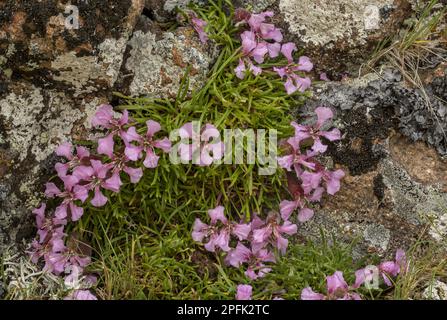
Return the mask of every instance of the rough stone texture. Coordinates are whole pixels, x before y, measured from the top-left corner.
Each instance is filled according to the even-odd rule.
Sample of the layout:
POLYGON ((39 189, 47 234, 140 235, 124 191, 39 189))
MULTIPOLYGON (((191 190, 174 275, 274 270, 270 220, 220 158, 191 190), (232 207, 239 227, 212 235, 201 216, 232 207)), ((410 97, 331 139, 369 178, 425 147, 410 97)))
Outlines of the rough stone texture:
POLYGON ((41 202, 44 181, 53 174, 52 168, 57 160, 54 154, 55 147, 65 140, 88 139, 89 122, 99 104, 114 101, 112 93, 117 90, 133 96, 146 95, 158 97, 167 97, 176 95, 185 72, 189 68, 191 89, 199 87, 205 79, 217 50, 214 46, 201 44, 195 31, 190 27, 184 26, 172 31, 175 14, 174 9, 177 5, 183 8, 189 1, 116 0, 112 1, 72 1, 71 4, 77 6, 79 14, 79 29, 70 29, 65 25, 70 12, 66 11, 68 2, 61 0, 28 1, 0 0, 0 254, 7 245, 14 245, 34 233, 30 210, 41 202))
POLYGON ((332 47, 337 41, 345 39, 349 45, 365 44, 370 32, 379 30, 384 20, 381 19, 380 10, 386 11, 394 10, 394 0, 341 0, 337 1, 323 0, 316 1, 312 0, 280 0, 279 7, 284 15, 286 20, 289 24, 289 32, 300 35, 303 42, 318 45, 332 47))
POLYGON ((66 28, 66 1, 47 0, 43 1, 21 1, 9 0, 0 2, 0 253, 8 245, 20 243, 22 239, 33 234, 30 210, 39 203, 44 179, 51 175, 50 171, 56 160, 53 154, 56 145, 70 139, 85 138, 88 120, 98 105, 109 100, 121 66, 127 42, 144 5, 143 0, 111 1, 72 1, 79 8, 79 29, 66 28))
POLYGON ((357 73, 358 67, 382 39, 398 31, 403 21, 411 15, 412 11, 410 3, 405 0, 342 0, 338 1, 326 0, 278 0, 278 8, 285 22, 284 29, 289 32, 289 38, 298 42, 300 46, 306 49, 306 53, 318 61, 317 70, 328 72, 334 78, 339 79, 345 73, 357 73))
POLYGON ((276 0, 238 0, 236 1, 235 2, 235 6, 244 8, 251 9, 252 12, 257 12, 257 13, 265 10, 271 6, 272 6, 278 1, 276 0))
POLYGON ((423 297, 424 299, 435 300, 447 300, 447 284, 438 280, 434 280, 424 291, 423 293, 423 297))
POLYGON ((147 18, 142 17, 132 37, 128 43, 125 60, 118 87, 121 92, 132 96, 175 97, 179 91, 181 83, 189 68, 190 91, 200 87, 206 81, 206 77, 217 53, 216 48, 210 43, 205 45, 201 43, 194 29, 190 27, 181 27, 172 32, 157 28, 157 24, 147 18))
MULTIPOLYGON (((316 90, 314 99, 308 102, 305 108, 299 110, 297 117, 310 115, 317 106, 324 105, 333 108, 336 114, 334 124, 341 129, 344 135, 342 141, 329 147, 328 157, 334 162, 334 166, 343 168, 347 173, 340 192, 334 197, 329 197, 324 200, 323 205, 313 221, 302 225, 302 235, 318 238, 320 226, 334 234, 343 241, 349 241, 355 238, 360 240, 356 253, 374 252, 383 255, 389 255, 399 247, 408 248, 422 233, 427 223, 433 223, 428 233, 433 238, 439 241, 445 241, 447 234, 446 222, 447 218, 447 161, 443 160, 435 150, 423 142, 413 142, 402 134, 412 137, 414 132, 421 133, 416 136, 430 143, 431 127, 422 132, 421 128, 408 126, 419 114, 410 113, 410 117, 403 117, 407 110, 421 104, 423 99, 415 89, 406 88, 396 72, 386 71, 380 78, 376 75, 368 75, 364 78, 343 83, 329 83, 316 90)), ((443 87, 444 82, 432 79, 433 92, 443 87)), ((430 118, 432 113, 427 108, 423 111, 418 109, 422 117, 430 118)), ((446 107, 445 102, 434 109, 439 110, 446 107)), ((433 144, 441 151, 440 145, 433 144)))

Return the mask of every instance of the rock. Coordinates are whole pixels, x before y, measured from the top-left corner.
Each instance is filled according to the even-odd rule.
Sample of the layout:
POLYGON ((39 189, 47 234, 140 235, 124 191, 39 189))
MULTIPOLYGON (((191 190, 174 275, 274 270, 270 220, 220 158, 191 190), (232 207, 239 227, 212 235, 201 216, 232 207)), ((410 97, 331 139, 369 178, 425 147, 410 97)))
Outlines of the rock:
POLYGON ((118 87, 121 92, 133 96, 175 97, 179 91, 182 80, 189 70, 190 91, 198 88, 203 85, 217 53, 215 46, 210 42, 204 46, 200 41, 194 29, 190 27, 181 27, 172 32, 157 28, 157 24, 146 18, 142 18, 128 44, 124 65, 118 87))
POLYGON ((317 70, 327 72, 334 78, 340 78, 343 73, 357 72, 359 67, 371 53, 377 44, 391 34, 398 32, 402 22, 412 14, 412 8, 409 2, 405 0, 342 0, 338 1, 326 0, 278 0, 277 5, 285 23, 284 28, 288 33, 288 38, 298 41, 300 47, 304 48, 307 55, 318 61, 317 70))
POLYGON ((245 8, 248 9, 252 12, 258 13, 263 11, 274 5, 276 2, 276 0, 238 0, 236 1, 235 2, 235 7, 245 8))
POLYGON ((447 300, 447 284, 438 280, 434 280, 424 291, 423 293, 423 297, 424 299, 433 300, 447 300))
POLYGON ((0 1, 0 71, 0 121, 0 253, 9 245, 16 247, 24 239, 34 234, 31 211, 41 200, 44 182, 52 174, 53 165, 57 160, 53 153, 57 145, 63 141, 88 137, 89 120, 98 105, 109 101, 122 64, 127 43, 144 5, 143 0, 109 1, 82 1, 75 7, 66 5, 64 1, 53 0, 35 1, 8 1, 0 1))
MULTIPOLYGON (((309 116, 318 105, 332 107, 336 114, 334 125, 340 128, 344 136, 340 143, 330 145, 327 157, 333 161, 335 167, 344 169, 347 175, 343 181, 341 191, 334 197, 327 197, 318 211, 315 220, 304 224, 301 228, 302 235, 318 239, 321 227, 336 235, 338 239, 348 242, 356 238, 359 240, 356 250, 358 256, 368 252, 374 252, 384 256, 391 256, 397 248, 408 248, 419 238, 427 224, 431 223, 428 235, 438 241, 444 241, 447 234, 446 220, 447 194, 447 161, 442 159, 437 151, 426 144, 432 140, 423 139, 431 134, 428 130, 419 135, 421 141, 415 142, 404 136, 409 133, 405 123, 413 121, 411 117, 403 117, 401 112, 422 102, 422 98, 415 89, 406 88, 394 72, 387 72, 382 79, 373 74, 354 81, 326 84, 316 90, 314 99, 296 113, 300 119, 309 116)), ((435 79, 431 85, 435 91, 440 85, 435 79)), ((426 109, 423 115, 429 119, 430 111, 426 109)), ((434 145, 440 151, 444 150, 438 145, 434 145)), ((442 108, 442 103, 434 108, 442 108)))

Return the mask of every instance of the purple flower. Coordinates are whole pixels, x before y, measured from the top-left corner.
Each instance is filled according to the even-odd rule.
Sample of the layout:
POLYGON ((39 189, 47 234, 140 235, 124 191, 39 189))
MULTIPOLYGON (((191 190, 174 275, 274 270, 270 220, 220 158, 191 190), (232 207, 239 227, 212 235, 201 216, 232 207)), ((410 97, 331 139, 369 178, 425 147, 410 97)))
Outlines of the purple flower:
POLYGON ((74 290, 71 294, 64 298, 64 300, 97 300, 97 298, 88 290, 74 290))
MULTIPOLYGON (((45 230, 43 235, 40 233, 41 241, 33 240, 30 253, 31 255, 31 261, 34 263, 38 263, 39 259, 43 257, 45 261, 45 270, 49 270, 50 272, 61 273, 64 268, 64 263, 57 263, 52 257, 60 255, 60 253, 64 252, 66 249, 63 238, 66 236, 63 232, 63 225, 59 226, 55 219, 51 220, 47 220, 49 224, 54 223, 45 230)), ((42 224, 42 228, 46 228, 46 226, 42 224)))
POLYGON ((274 71, 283 79, 286 78, 286 81, 284 85, 286 90, 289 95, 297 91, 304 92, 311 87, 311 82, 310 78, 306 77, 300 77, 296 72, 301 68, 298 66, 285 66, 287 67, 280 68, 274 67, 274 71))
POLYGON ((68 171, 82 164, 84 161, 89 159, 90 155, 89 151, 86 148, 79 146, 76 147, 76 154, 74 155, 72 151, 74 146, 67 142, 60 145, 56 150, 56 154, 61 157, 65 157, 68 161, 67 163, 56 163, 55 168, 57 172, 59 177, 65 177, 68 171))
POLYGON ((112 176, 116 176, 113 180, 117 181, 120 186, 121 184, 120 173, 123 172, 127 173, 129 175, 131 183, 138 183, 143 176, 143 172, 142 168, 133 168, 126 165, 131 160, 124 154, 120 155, 115 155, 110 159, 112 160, 110 164, 112 176))
POLYGON ((91 262, 91 258, 86 256, 81 256, 77 253, 71 249, 65 247, 61 250, 57 251, 53 250, 44 256, 46 262, 45 267, 46 270, 55 274, 58 275, 69 270, 73 271, 73 269, 82 270, 91 262))
POLYGON ((208 214, 211 220, 211 225, 204 224, 200 219, 196 219, 195 223, 194 223, 192 236, 194 241, 201 242, 206 238, 210 240, 205 245, 205 249, 214 253, 216 246, 226 252, 232 250, 229 246, 230 238, 231 235, 235 236, 241 241, 247 239, 251 229, 250 224, 239 224, 228 221, 224 214, 224 206, 219 206, 208 211, 208 214), (216 227, 219 220, 221 224, 220 228, 216 227))
POLYGON ((327 284, 327 296, 314 292, 311 287, 305 288, 302 292, 301 299, 304 300, 361 300, 361 297, 356 293, 351 291, 351 289, 344 279, 343 272, 337 271, 331 276, 326 276, 327 284))
POLYGON ((248 285, 238 285, 237 288, 236 300, 252 300, 252 286, 248 285))
POLYGON ((270 242, 279 249, 282 254, 285 254, 286 250, 288 246, 288 240, 282 236, 283 234, 292 235, 297 232, 297 225, 290 222, 286 220, 281 226, 281 217, 276 213, 271 212, 268 217, 265 225, 261 228, 253 231, 253 239, 254 243, 263 244, 270 242))
POLYGON ((117 176, 115 175, 109 178, 107 176, 110 166, 104 165, 101 161, 97 160, 90 160, 91 166, 80 166, 74 169, 73 175, 77 177, 86 183, 84 186, 87 190, 94 190, 94 196, 92 200, 91 199, 91 204, 96 207, 100 207, 104 206, 107 202, 107 198, 102 194, 101 189, 102 188, 109 190, 113 192, 119 192, 121 182, 117 176))
POLYGON ((280 42, 284 39, 280 29, 277 28, 272 24, 265 23, 266 19, 274 17, 274 13, 270 11, 257 14, 252 14, 249 19, 248 23, 252 31, 256 33, 259 37, 265 40, 272 40, 276 42, 280 42))
POLYGON ((308 221, 314 216, 314 212, 312 209, 306 208, 302 200, 300 199, 293 201, 283 200, 280 204, 280 210, 281 216, 284 220, 288 220, 293 212, 298 209, 299 209, 298 218, 299 221, 303 223, 308 221))
POLYGON ((124 127, 129 121, 128 112, 129 111, 125 110, 120 118, 118 119, 114 117, 113 107, 109 105, 101 105, 95 115, 92 121, 92 126, 97 127, 101 127, 109 130, 109 134, 105 137, 98 140, 98 147, 97 152, 100 154, 104 154, 112 158, 114 147, 114 136, 119 135, 123 140, 125 132, 124 127))
POLYGON ((301 140, 295 137, 292 137, 287 140, 287 144, 291 147, 291 154, 278 158, 278 162, 279 166, 289 171, 294 169, 299 178, 303 172, 303 168, 313 170, 316 168, 316 164, 310 160, 317 154, 313 152, 308 151, 307 154, 302 154, 300 146, 301 140))
POLYGON ((306 171, 301 174, 301 178, 303 182, 303 188, 306 193, 310 193, 311 191, 316 189, 320 187, 321 182, 324 181, 326 185, 327 194, 334 195, 340 190, 340 181, 345 175, 344 171, 340 169, 333 171, 329 171, 320 165, 318 163, 315 168, 319 171, 313 172, 306 171))
MULTIPOLYGON (((381 275, 384 281, 387 286, 392 286, 391 278, 395 277, 399 274, 407 272, 408 266, 405 253, 401 248, 396 251, 395 261, 387 261, 380 263, 378 267, 379 271, 379 275, 381 275)), ((367 269, 361 269, 356 271, 356 279, 354 287, 357 288, 367 281, 370 281, 372 276, 367 269)))
MULTIPOLYGON (((243 57, 239 60, 239 64, 235 70, 236 76, 241 79, 244 79, 246 71, 248 70, 256 76, 262 73, 262 69, 254 65, 251 59, 252 57, 257 63, 262 63, 266 54, 269 53, 269 48, 268 44, 264 42, 260 43, 257 42, 255 33, 250 31, 246 31, 241 34, 242 44, 242 49, 243 57)), ((270 50, 274 50, 273 46, 270 50)), ((271 52, 274 54, 274 51, 271 52)))
POLYGON ((302 92, 306 91, 311 85, 311 80, 307 77, 302 77, 297 74, 297 72, 308 72, 313 69, 313 65, 309 58, 305 56, 300 57, 299 61, 296 65, 293 58, 293 53, 296 49, 296 45, 293 43, 287 43, 282 45, 281 49, 281 53, 285 56, 288 61, 288 66, 280 68, 275 67, 273 71, 277 72, 281 79, 286 78, 285 87, 288 94, 292 94, 298 90, 302 92))
POLYGON ((54 218, 48 218, 45 216, 46 204, 42 204, 40 208, 33 210, 33 212, 36 216, 36 225, 38 229, 37 234, 38 232, 39 238, 39 243, 42 244, 50 238, 56 239, 57 238, 62 238, 64 235, 64 227, 68 221, 62 219, 54 218))
POLYGON ((215 161, 222 159, 224 152, 224 144, 220 140, 220 133, 213 125, 207 124, 200 130, 195 123, 191 122, 182 126, 179 133, 181 138, 191 140, 191 144, 180 143, 179 149, 180 157, 183 161, 189 161, 193 160, 193 163, 202 166, 210 166, 215 161))
POLYGON ((205 27, 207 26, 207 22, 201 19, 199 19, 195 13, 192 13, 191 16, 191 20, 193 27, 198 34, 201 42, 204 44, 206 44, 209 39, 209 38, 206 32, 205 31, 205 27))
POLYGON ((262 68, 253 65, 252 58, 259 64, 263 63, 267 54, 272 58, 278 57, 281 49, 281 43, 283 36, 280 29, 276 28, 273 24, 265 23, 266 18, 274 16, 272 12, 265 12, 263 13, 250 15, 247 21, 250 27, 250 31, 246 31, 241 34, 242 48, 243 57, 239 60, 239 64, 235 71, 238 78, 243 79, 247 70, 254 74, 256 76, 262 73, 262 68))
POLYGON ((227 263, 232 266, 238 268, 243 264, 247 264, 248 265, 247 269, 245 273, 250 279, 255 280, 266 275, 266 274, 272 270, 264 265, 265 262, 275 262, 275 258, 273 254, 266 249, 260 249, 255 247, 250 250, 245 246, 239 242, 236 248, 228 253, 226 260, 227 263))
POLYGON ((325 123, 333 117, 333 113, 331 109, 323 107, 319 107, 314 111, 317 115, 318 120, 314 126, 306 126, 300 125, 295 122, 292 122, 292 125, 295 129, 295 137, 299 139, 300 141, 311 138, 314 142, 312 149, 314 152, 323 153, 327 151, 327 146, 323 145, 320 138, 323 137, 331 141, 341 140, 341 135, 340 131, 336 128, 330 131, 321 131, 321 129, 325 123))
POLYGON ((171 143, 168 138, 164 138, 160 140, 154 140, 154 135, 161 130, 161 126, 158 122, 151 120, 146 122, 147 127, 147 131, 145 136, 140 136, 136 131, 136 127, 131 127, 125 134, 126 145, 125 152, 126 156, 132 161, 136 161, 140 158, 143 151, 147 154, 146 155, 143 165, 147 168, 155 168, 158 166, 159 156, 155 154, 155 149, 160 149, 166 153, 170 152, 171 148, 171 143), (137 146, 129 144, 135 140, 138 144, 137 146))
POLYGON ((72 221, 76 221, 80 219, 83 214, 83 208, 79 207, 75 205, 75 201, 80 200, 83 204, 88 197, 88 191, 84 186, 78 185, 79 181, 78 177, 74 175, 66 176, 61 178, 64 183, 65 190, 61 191, 54 183, 47 183, 45 193, 47 197, 52 198, 56 196, 63 199, 62 203, 56 208, 55 213, 56 218, 61 219, 67 218, 69 212, 72 221))
POLYGON ((240 58, 238 67, 235 70, 236 76, 241 80, 245 78, 246 71, 249 70, 252 74, 256 76, 262 73, 262 69, 254 65, 251 60, 247 59, 241 59, 240 58))
POLYGON ((330 80, 325 72, 324 72, 320 74, 320 80, 324 81, 329 82, 330 80))
POLYGON ((325 296, 322 294, 314 292, 311 287, 306 287, 308 288, 303 289, 301 295, 301 300, 325 300, 325 296))

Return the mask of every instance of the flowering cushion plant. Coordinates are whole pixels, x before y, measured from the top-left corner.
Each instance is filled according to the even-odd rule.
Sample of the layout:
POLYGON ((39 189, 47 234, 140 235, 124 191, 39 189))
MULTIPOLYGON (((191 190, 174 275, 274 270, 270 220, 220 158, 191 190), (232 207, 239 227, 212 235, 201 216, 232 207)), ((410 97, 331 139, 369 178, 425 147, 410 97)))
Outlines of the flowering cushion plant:
MULTIPOLYGON (((178 98, 174 101, 154 99, 124 99, 125 106, 117 108, 107 105, 99 106, 91 125, 99 131, 100 138, 75 146, 64 141, 56 151, 61 160, 54 166, 58 176, 46 184, 45 194, 49 200, 34 211, 39 235, 30 248, 32 261, 44 264, 45 270, 64 277, 66 283, 70 284, 67 299, 95 299, 89 289, 97 283, 92 273, 99 275, 98 283, 105 281, 95 260, 101 261, 102 257, 94 250, 93 258, 83 247, 101 243, 113 235, 116 223, 116 239, 123 239, 123 233, 140 231, 136 238, 151 242, 154 237, 165 239, 171 234, 181 233, 183 238, 171 244, 185 243, 189 246, 175 253, 176 265, 189 252, 206 252, 219 266, 240 274, 248 284, 237 286, 237 299, 251 299, 256 284, 274 271, 275 266, 287 253, 292 237, 299 233, 301 224, 311 220, 325 195, 334 196, 340 189, 344 171, 327 169, 319 159, 327 150, 327 144, 341 139, 341 132, 335 128, 327 130, 334 114, 330 108, 320 107, 315 110, 316 119, 311 126, 292 121, 289 112, 291 107, 301 104, 311 84, 308 74, 314 65, 307 56, 293 57, 298 48, 292 43, 283 43, 282 31, 271 23, 272 12, 252 14, 244 10, 236 11, 228 21, 224 14, 216 15, 221 21, 205 21, 206 12, 196 8, 197 13, 188 10, 188 16, 202 43, 216 41, 224 47, 208 83, 190 97, 178 98), (277 130, 282 143, 281 155, 276 159, 279 167, 272 176, 262 176, 257 173, 258 162, 253 165, 217 165, 227 151, 224 144, 216 139, 226 127, 277 130), (170 164, 168 157, 176 152, 182 161, 181 165, 170 164), (81 234, 83 245, 74 245, 73 230, 81 234), (170 141, 168 133, 179 131, 179 141, 170 141), (218 34, 223 25, 227 27, 228 35, 218 34), (195 129, 193 123, 199 117, 202 125, 195 129), (105 230, 102 236, 95 235, 101 228, 105 230), (237 52, 231 50, 236 44, 241 46, 237 52)), ((346 288, 342 275, 338 274, 328 282, 328 297, 357 298, 352 288, 346 288)), ((381 268, 388 276, 395 276, 396 271, 386 262, 381 268)), ((303 297, 324 297, 308 289, 303 297)), ((166 252, 166 246, 162 241, 154 250, 166 252)), ((142 245, 139 260, 150 247, 142 245)), ((192 255, 183 259, 192 262, 192 255)))

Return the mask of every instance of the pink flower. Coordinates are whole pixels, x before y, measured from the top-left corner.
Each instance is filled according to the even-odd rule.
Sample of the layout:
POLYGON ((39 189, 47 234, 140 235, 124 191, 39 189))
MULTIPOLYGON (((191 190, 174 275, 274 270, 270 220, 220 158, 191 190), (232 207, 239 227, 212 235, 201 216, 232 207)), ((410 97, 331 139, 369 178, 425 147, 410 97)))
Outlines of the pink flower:
POLYGON ((284 220, 288 220, 293 212, 298 209, 299 209, 298 218, 299 221, 303 223, 309 221, 314 215, 314 211, 311 209, 304 207, 304 203, 301 199, 297 199, 299 200, 293 201, 283 200, 280 204, 280 210, 281 216, 284 220))
POLYGON ((308 70, 311 64, 307 57, 301 57, 300 60, 303 65, 299 64, 298 65, 290 64, 288 66, 281 68, 274 67, 274 71, 283 79, 286 78, 286 81, 284 85, 286 90, 289 95, 297 91, 304 92, 311 87, 311 80, 307 77, 301 77, 295 72, 308 70))
POLYGON ((202 166, 210 166, 215 161, 222 159, 224 152, 224 144, 220 140, 220 133, 212 124, 206 124, 201 130, 196 123, 191 122, 182 126, 179 133, 181 138, 191 140, 192 144, 181 143, 179 147, 180 156, 183 161, 189 161, 193 160, 193 163, 202 166))
POLYGON ((285 254, 286 250, 288 246, 288 240, 282 236, 283 234, 292 235, 297 232, 297 225, 290 222, 286 221, 281 225, 280 223, 281 217, 276 213, 271 212, 268 217, 265 225, 261 228, 253 231, 253 241, 258 244, 262 244, 270 242, 279 249, 282 254, 285 254))
POLYGON ((259 37, 265 40, 272 40, 276 42, 280 42, 284 39, 280 29, 277 28, 272 24, 265 23, 266 19, 274 17, 274 13, 269 11, 270 12, 265 12, 258 14, 252 14, 249 19, 248 23, 252 31, 256 33, 259 37))
POLYGON ((323 73, 320 74, 320 80, 324 81, 329 82, 330 80, 327 75, 327 74, 323 72, 323 73))
POLYGON ((64 300, 97 300, 97 298, 88 290, 74 290, 71 294, 64 298, 64 300))
POLYGON ((321 131, 321 129, 327 121, 333 118, 333 113, 331 109, 323 107, 319 107, 314 111, 317 115, 318 120, 314 126, 306 126, 300 125, 293 121, 291 125, 295 127, 295 137, 301 141, 307 139, 312 138, 314 142, 312 149, 314 152, 323 153, 327 151, 327 146, 323 145, 320 138, 323 137, 331 141, 341 140, 341 135, 340 131, 336 128, 330 131, 321 131))
POLYGON ((230 251, 231 249, 229 245, 231 235, 235 236, 241 241, 247 239, 251 229, 250 224, 239 224, 228 221, 224 214, 224 207, 220 206, 208 211, 208 214, 211 219, 211 224, 207 225, 197 218, 194 224, 192 236, 194 241, 201 242, 206 238, 210 240, 205 245, 205 249, 214 253, 216 246, 226 252, 230 251), (217 222, 221 222, 221 228, 217 227, 217 222))
POLYGON ((147 154, 146 155, 143 165, 147 168, 155 168, 158 166, 159 156, 155 154, 155 149, 159 149, 166 153, 169 153, 171 149, 171 143, 168 138, 164 138, 160 140, 154 140, 154 135, 161 130, 161 126, 158 122, 151 120, 146 122, 147 127, 147 131, 145 136, 140 136, 136 131, 136 127, 130 127, 128 131, 125 133, 125 137, 126 143, 125 153, 128 158, 133 161, 137 161, 140 157, 143 151, 147 154), (135 140, 138 144, 137 146, 129 144, 135 140))
POLYGON ((114 131, 118 134, 123 132, 123 126, 127 124, 129 120, 128 116, 128 112, 129 111, 125 110, 119 119, 115 118, 113 108, 111 105, 100 105, 95 115, 92 120, 92 127, 100 127, 114 131))
POLYGON ((45 215, 46 204, 42 204, 40 208, 33 210, 33 212, 36 216, 36 225, 38 229, 37 234, 38 232, 39 238, 39 243, 41 244, 50 239, 61 238, 64 236, 64 227, 68 221, 64 220, 55 218, 47 218, 45 215))
POLYGON ((301 300, 325 300, 325 296, 322 294, 314 292, 311 287, 306 287, 308 288, 303 289, 301 295, 301 300))
POLYGON ((40 241, 34 240, 31 245, 31 251, 29 252, 31 256, 31 261, 34 263, 38 263, 39 259, 43 257, 46 262, 45 269, 51 272, 56 271, 54 272, 59 273, 63 271, 64 264, 56 264, 51 260, 51 256, 58 255, 66 250, 63 238, 66 236, 63 232, 64 225, 65 221, 58 220, 54 219, 47 219, 48 227, 45 223, 41 227, 44 234, 40 233, 40 241))
POLYGON ((61 157, 65 157, 68 161, 67 163, 56 163, 55 168, 57 172, 59 177, 63 177, 67 175, 68 170, 70 170, 80 165, 85 161, 89 159, 90 155, 89 151, 86 148, 79 146, 76 147, 76 155, 72 153, 73 145, 67 142, 60 145, 56 150, 56 154, 61 157))
POLYGON ((219 235, 219 230, 214 224, 208 225, 204 223, 198 218, 196 218, 193 227, 192 237, 194 241, 202 243, 206 238, 209 241, 204 245, 206 250, 211 252, 215 252, 216 244, 216 240, 219 235))
POLYGON ((236 76, 241 80, 245 78, 246 72, 248 70, 254 75, 256 76, 262 73, 262 69, 256 66, 248 59, 241 59, 240 58, 238 67, 235 70, 236 76))
POLYGON ((71 269, 72 270, 75 268, 79 270, 83 270, 91 262, 91 258, 86 256, 81 256, 71 249, 64 247, 63 250, 57 251, 53 250, 44 256, 46 262, 45 267, 46 270, 55 274, 58 275, 71 269))
POLYGON ((273 254, 266 249, 261 249, 254 247, 250 250, 241 243, 239 242, 236 248, 228 253, 226 260, 227 263, 232 266, 238 268, 243 264, 247 264, 248 266, 247 270, 245 273, 250 279, 255 280, 266 275, 266 274, 272 270, 264 265, 265 262, 275 262, 275 258, 273 254))
POLYGON ((297 74, 297 72, 310 72, 313 68, 313 64, 308 57, 304 56, 300 57, 298 64, 295 63, 293 57, 293 52, 297 49, 295 43, 287 43, 282 45, 281 49, 281 53, 285 56, 288 61, 288 66, 280 68, 275 67, 274 70, 282 79, 286 77, 285 87, 288 94, 292 94, 298 90, 302 92, 306 91, 311 85, 311 80, 307 77, 302 77, 297 74))
POLYGON ((131 183, 138 183, 143 176, 143 172, 142 168, 133 168, 126 165, 131 160, 124 154, 120 155, 115 155, 111 158, 112 160, 110 164, 112 176, 115 176, 114 180, 118 182, 119 185, 121 185, 120 173, 123 172, 127 173, 130 178, 131 183))
POLYGON ((92 121, 92 126, 97 127, 101 127, 109 130, 109 134, 105 137, 98 140, 98 147, 97 152, 100 154, 104 154, 112 158, 114 147, 114 138, 117 134, 124 140, 124 132, 125 134, 124 126, 128 124, 129 121, 128 112, 129 111, 125 110, 122 115, 119 119, 115 118, 114 117, 113 107, 109 105, 101 105, 95 115, 92 121))
POLYGON ((205 31, 205 27, 207 26, 207 22, 201 19, 200 20, 194 12, 192 15, 191 13, 192 18, 191 19, 192 24, 196 32, 198 33, 200 40, 203 44, 206 44, 209 39, 209 38, 206 32, 205 31))
POLYGON ((313 158, 316 154, 316 153, 308 151, 307 154, 302 154, 300 144, 301 144, 301 140, 295 137, 292 137, 287 140, 287 144, 291 147, 291 154, 278 158, 278 162, 279 166, 287 170, 288 171, 292 171, 292 167, 294 169, 298 177, 300 177, 304 170, 302 169, 307 169, 314 170, 316 167, 316 163, 312 162, 313 158))
POLYGON ((109 190, 113 192, 119 192, 121 182, 117 176, 113 175, 112 177, 108 178, 108 172, 111 166, 105 165, 100 161, 98 160, 90 160, 91 166, 80 166, 74 169, 73 175, 77 177, 86 183, 84 186, 87 190, 94 190, 94 196, 92 200, 91 199, 91 204, 96 207, 100 207, 104 206, 107 202, 107 198, 102 194, 101 189, 102 188, 109 190))
POLYGON ((237 288, 236 300, 252 300, 252 286, 248 285, 238 285, 237 288))
POLYGON ((322 181, 325 181, 327 193, 331 195, 335 195, 340 189, 340 181, 345 175, 344 171, 340 169, 332 172, 327 170, 323 167, 317 163, 316 168, 317 172, 312 172, 306 171, 301 174, 301 178, 303 182, 303 188, 305 192, 309 193, 313 190, 318 189, 322 181))
POLYGON ((75 205, 75 201, 80 200, 83 204, 88 197, 88 191, 84 186, 78 185, 80 179, 74 175, 70 176, 66 176, 61 178, 64 183, 65 190, 61 191, 54 183, 47 183, 45 193, 47 197, 52 198, 56 196, 63 199, 62 203, 56 208, 55 212, 56 218, 61 219, 65 219, 70 212, 70 217, 72 221, 76 221, 80 219, 83 214, 83 208, 75 205))
POLYGON ((342 272, 336 271, 333 275, 326 278, 327 282, 327 296, 314 292, 311 287, 305 288, 302 292, 301 299, 304 300, 361 300, 361 297, 356 293, 351 291, 351 289, 348 285, 344 279, 342 272))
MULTIPOLYGON (((379 273, 383 278, 384 282, 387 286, 392 286, 391 278, 395 277, 399 274, 407 272, 408 266, 405 253, 401 248, 396 251, 395 261, 387 261, 380 263, 378 267, 379 273)), ((371 280, 372 275, 366 271, 368 269, 361 269, 356 272, 356 279, 354 287, 358 288, 365 282, 371 280)))
POLYGON ((280 29, 276 28, 273 24, 265 23, 266 18, 274 16, 272 12, 266 12, 258 14, 246 15, 244 16, 250 27, 250 31, 246 31, 241 34, 242 48, 243 57, 240 59, 239 64, 235 71, 238 78, 243 79, 247 70, 256 76, 262 73, 262 68, 253 65, 252 58, 259 64, 263 63, 267 54, 272 58, 278 57, 281 49, 281 43, 283 36, 280 29))

